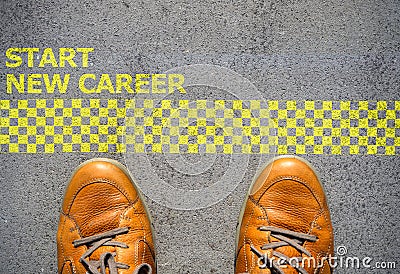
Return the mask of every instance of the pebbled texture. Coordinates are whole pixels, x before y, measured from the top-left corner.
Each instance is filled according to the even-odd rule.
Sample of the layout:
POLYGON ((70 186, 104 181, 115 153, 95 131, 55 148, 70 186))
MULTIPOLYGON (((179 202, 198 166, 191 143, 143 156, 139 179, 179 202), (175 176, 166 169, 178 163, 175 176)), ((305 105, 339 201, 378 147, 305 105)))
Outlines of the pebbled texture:
MULTIPOLYGON (((314 242, 306 242, 302 245, 310 252, 317 262, 333 253, 333 233, 330 215, 323 188, 311 167, 300 159, 293 158, 280 158, 268 165, 261 173, 250 190, 245 206, 238 237, 238 243, 236 257, 235 273, 271 273, 268 269, 258 269, 258 258, 250 249, 251 244, 261 251, 261 246, 269 242, 280 241, 271 236, 267 232, 258 230, 259 226, 272 226, 293 231, 317 236, 318 240, 314 242)), ((292 247, 286 246, 274 249, 290 257, 297 257, 302 255, 292 247)), ((303 267, 310 273, 332 273, 327 263, 322 268, 317 270, 311 266, 303 267)), ((299 273, 290 266, 284 269, 285 273, 299 273)))
POLYGON ((106 251, 116 252, 116 261, 130 266, 128 270, 118 269, 120 274, 132 273, 136 267, 144 263, 148 263, 156 274, 155 253, 150 221, 142 201, 129 176, 122 169, 110 162, 99 160, 84 164, 75 172, 66 190, 62 208, 57 236, 58 264, 59 273, 86 273, 86 270, 78 260, 87 249, 84 245, 76 248, 71 244, 76 240, 108 231, 116 228, 129 227, 128 233, 116 236, 114 240, 127 244, 129 248, 109 247, 102 246, 91 255, 90 259, 98 260, 101 254, 106 251))

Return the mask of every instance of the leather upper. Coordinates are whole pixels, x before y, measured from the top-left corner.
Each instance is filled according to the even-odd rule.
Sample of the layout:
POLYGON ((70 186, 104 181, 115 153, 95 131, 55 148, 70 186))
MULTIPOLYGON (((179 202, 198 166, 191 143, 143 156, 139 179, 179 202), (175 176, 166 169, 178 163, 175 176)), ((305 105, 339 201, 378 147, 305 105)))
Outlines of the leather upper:
POLYGON ((72 241, 106 232, 116 228, 129 227, 128 233, 115 236, 113 240, 127 244, 128 248, 109 246, 100 246, 89 258, 97 261, 101 254, 107 251, 116 253, 115 261, 129 265, 129 270, 119 269, 120 274, 132 273, 136 266, 145 263, 150 265, 154 273, 156 273, 154 246, 150 221, 142 201, 127 172, 110 162, 98 160, 85 164, 75 172, 66 190, 61 212, 57 236, 58 264, 59 273, 86 273, 84 266, 78 261, 87 249, 85 245, 75 248, 72 241))
MULTIPOLYGON (((333 231, 328 207, 323 188, 311 167, 302 160, 293 157, 291 158, 281 158, 274 161, 263 170, 256 180, 245 203, 245 208, 239 231, 235 267, 235 273, 271 273, 269 269, 259 269, 258 257, 250 249, 251 244, 261 251, 261 246, 270 242, 276 242, 281 241, 271 236, 268 232, 258 230, 262 226, 270 226, 317 236, 317 242, 305 241, 303 245, 322 266, 321 268, 304 266, 308 273, 332 273, 328 263, 320 260, 324 257, 328 258, 333 252, 333 231)), ((274 249, 289 257, 298 257, 303 255, 298 251, 290 246, 285 246, 274 249)), ((299 273, 293 268, 289 266, 283 269, 285 273, 299 273)))

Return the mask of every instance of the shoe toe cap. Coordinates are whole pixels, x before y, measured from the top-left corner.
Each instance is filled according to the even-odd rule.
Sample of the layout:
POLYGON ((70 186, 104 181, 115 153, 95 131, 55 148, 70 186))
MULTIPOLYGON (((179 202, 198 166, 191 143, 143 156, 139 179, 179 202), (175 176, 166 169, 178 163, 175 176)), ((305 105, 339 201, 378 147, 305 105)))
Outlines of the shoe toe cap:
MULTIPOLYGON (((128 202, 130 203, 138 199, 138 191, 132 183, 132 180, 126 170, 111 161, 105 160, 96 160, 84 163, 75 171, 66 190, 62 207, 63 212, 68 214, 76 198, 79 194, 83 195, 82 191, 86 188, 92 188, 89 193, 94 193, 87 198, 93 199, 96 192, 111 192, 115 194, 119 193, 121 197, 125 197, 128 202)), ((102 195, 96 195, 100 197, 102 195)))

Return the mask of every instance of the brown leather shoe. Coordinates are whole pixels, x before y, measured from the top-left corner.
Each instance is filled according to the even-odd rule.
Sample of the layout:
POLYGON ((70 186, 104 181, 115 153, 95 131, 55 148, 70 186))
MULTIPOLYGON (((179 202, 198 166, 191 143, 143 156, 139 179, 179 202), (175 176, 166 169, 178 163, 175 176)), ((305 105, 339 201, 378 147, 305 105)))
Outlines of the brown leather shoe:
POLYGON ((134 185, 127 170, 117 162, 109 159, 95 159, 84 163, 77 168, 66 190, 61 212, 57 236, 58 262, 58 273, 124 274, 139 273, 156 273, 155 253, 151 226, 148 213, 139 192, 134 185))
POLYGON ((238 228, 235 267, 235 273, 321 273, 326 274, 332 272, 328 259, 333 255, 333 231, 329 211, 323 189, 314 170, 305 160, 294 156, 282 156, 275 159, 263 169, 250 188, 248 196, 243 207, 238 228))

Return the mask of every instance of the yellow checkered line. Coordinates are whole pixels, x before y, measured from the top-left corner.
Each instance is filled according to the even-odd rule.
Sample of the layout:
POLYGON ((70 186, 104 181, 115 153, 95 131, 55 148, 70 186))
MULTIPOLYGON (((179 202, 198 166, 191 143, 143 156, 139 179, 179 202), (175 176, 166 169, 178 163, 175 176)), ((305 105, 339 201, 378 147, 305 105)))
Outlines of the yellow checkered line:
POLYGON ((400 101, 309 101, 205 100, 175 100, 103 99, 29 99, 25 100, 0 100, 0 153, 102 152, 163 153, 235 153, 360 154, 400 155, 400 101))

